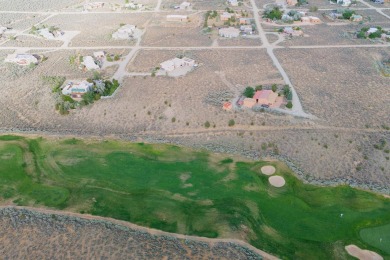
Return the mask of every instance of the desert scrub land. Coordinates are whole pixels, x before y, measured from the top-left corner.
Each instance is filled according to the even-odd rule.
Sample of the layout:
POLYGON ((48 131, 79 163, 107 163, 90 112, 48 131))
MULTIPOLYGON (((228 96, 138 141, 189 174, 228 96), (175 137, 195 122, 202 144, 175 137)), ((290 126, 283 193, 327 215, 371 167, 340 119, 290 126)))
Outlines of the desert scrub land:
POLYGON ((3 231, 0 236, 2 246, 0 250, 2 257, 15 259, 28 258, 42 259, 47 258, 72 258, 83 259, 100 258, 121 259, 125 258, 138 259, 189 259, 193 258, 244 259, 259 260, 263 258, 251 249, 232 242, 212 242, 194 238, 177 238, 168 234, 161 234, 155 231, 145 231, 139 228, 130 227, 124 222, 120 224, 101 219, 85 218, 81 216, 53 214, 53 212, 22 209, 7 207, 0 209, 0 226, 3 231))
MULTIPOLYGON (((2 26, 6 26, 11 28, 15 30, 25 30, 37 23, 48 17, 50 15, 36 14, 32 14, 10 13, 2 13, 0 17, 0 23, 2 26)), ((2 10, 1 7, 0 10, 2 10)))
POLYGON ((150 18, 150 14, 127 14, 121 13, 105 14, 82 13, 79 15, 59 14, 48 20, 45 22, 48 24, 61 26, 61 29, 65 31, 79 31, 80 33, 72 39, 72 46, 87 46, 91 47, 96 46, 125 46, 134 45, 134 41, 128 40, 118 40, 112 39, 112 35, 116 30, 120 28, 121 24, 130 24, 135 25, 142 30, 146 21, 150 18), (100 21, 104 21, 104 26, 100 26, 98 30, 96 26, 102 22, 100 21))
POLYGON ((302 100, 303 104, 307 111, 328 122, 328 124, 336 126, 354 126, 362 128, 366 128, 379 127, 383 124, 390 121, 390 108, 387 101, 390 100, 390 92, 386 91, 388 84, 388 78, 382 76, 374 64, 378 58, 378 52, 388 56, 390 52, 386 49, 366 49, 362 48, 356 49, 335 49, 316 49, 308 50, 290 49, 289 51, 283 50, 278 50, 275 52, 289 75, 302 100), (317 57, 315 60, 308 57, 317 57), (349 65, 343 65, 347 61, 349 65))
MULTIPOLYGON (((71 139, 34 139, 9 135, 0 137, 0 194, 3 204, 15 204, 21 206, 46 207, 113 218, 170 232, 208 237, 230 238, 243 240, 258 248, 280 257, 303 256, 313 258, 333 258, 337 255, 346 257, 343 247, 347 244, 354 243, 361 247, 376 251, 386 257, 390 253, 371 243, 366 244, 359 234, 359 230, 383 226, 387 231, 390 215, 390 200, 381 196, 344 186, 334 187, 318 187, 300 182, 285 165, 279 162, 252 161, 169 145, 155 145, 106 140, 102 141, 71 139), (273 165, 276 169, 276 174, 285 177, 286 186, 279 188, 272 187, 268 182, 268 176, 261 174, 260 168, 265 165, 273 165)), ((389 245, 390 240, 382 240, 383 245, 389 245)))
POLYGON ((16 1, 15 1, 4 0, 0 1, 0 10, 5 11, 42 11, 55 10, 59 10, 68 6, 78 4, 83 2, 80 0, 63 0, 59 1, 55 0, 39 1, 24 0, 16 1))

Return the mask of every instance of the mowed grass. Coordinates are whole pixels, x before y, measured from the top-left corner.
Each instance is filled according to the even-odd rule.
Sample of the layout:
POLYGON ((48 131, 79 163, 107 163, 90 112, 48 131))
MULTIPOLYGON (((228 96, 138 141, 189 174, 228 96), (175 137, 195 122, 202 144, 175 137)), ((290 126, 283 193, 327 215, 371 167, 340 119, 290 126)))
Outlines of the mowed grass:
POLYGON ((117 141, 93 141, 73 139, 57 140, 15 138, 9 137, 0 138, 0 195, 3 201, 12 201, 17 205, 44 206, 125 220, 141 225, 171 232, 209 237, 238 238, 246 241, 259 248, 283 258, 296 259, 317 259, 348 258, 344 246, 352 243, 377 252, 384 256, 390 256, 385 247, 375 242, 375 235, 364 235, 367 229, 372 233, 387 233, 390 225, 390 200, 378 195, 344 186, 336 187, 320 187, 304 184, 292 175, 289 169, 281 162, 246 161, 170 145, 137 144, 117 141), (260 168, 265 165, 275 165, 278 174, 286 178, 286 187, 276 188, 269 185, 267 176, 260 174, 260 168))
POLYGON ((367 228, 360 231, 360 235, 364 242, 366 242, 366 243, 382 250, 388 254, 390 254, 390 224, 387 224, 387 225, 370 228, 367 228))

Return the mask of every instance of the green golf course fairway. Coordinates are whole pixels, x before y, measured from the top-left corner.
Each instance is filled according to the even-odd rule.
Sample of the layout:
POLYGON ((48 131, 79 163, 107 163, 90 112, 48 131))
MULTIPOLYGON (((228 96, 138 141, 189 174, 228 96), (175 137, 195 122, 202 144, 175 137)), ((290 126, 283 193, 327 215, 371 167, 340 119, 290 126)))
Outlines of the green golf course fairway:
POLYGON ((355 244, 362 248, 372 250, 389 259, 390 198, 344 186, 334 187, 321 187, 305 184, 295 177, 282 162, 249 161, 212 153, 169 145, 155 145, 117 141, 103 141, 68 139, 34 139, 16 136, 0 136, 0 202, 4 204, 12 202, 22 206, 47 207, 114 218, 170 232, 209 237, 234 238, 245 240, 254 246, 282 258, 289 259, 352 259, 344 249, 344 245, 355 244), (259 169, 266 164, 276 166, 276 175, 284 176, 286 184, 283 188, 276 188, 269 185, 268 176, 261 174, 259 169), (387 234, 387 238, 378 244, 375 233, 387 234))

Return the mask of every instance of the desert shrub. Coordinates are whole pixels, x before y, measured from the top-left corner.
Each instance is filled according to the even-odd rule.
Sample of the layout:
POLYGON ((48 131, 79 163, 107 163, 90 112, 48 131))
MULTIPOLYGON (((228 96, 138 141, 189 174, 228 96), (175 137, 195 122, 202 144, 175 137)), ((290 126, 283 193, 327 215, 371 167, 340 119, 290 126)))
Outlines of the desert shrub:
POLYGON ((235 123, 234 119, 230 119, 228 122, 228 126, 234 126, 235 124, 235 123))
POLYGON ((171 119, 172 123, 176 122, 176 118, 174 117, 171 119))
POLYGON ((318 7, 316 6, 311 6, 309 9, 310 12, 317 12, 318 11, 318 7))
POLYGON ((256 91, 262 90, 263 86, 261 85, 257 85, 255 88, 256 91))
POLYGON ((287 108, 290 109, 294 106, 293 105, 291 101, 289 101, 286 105, 287 108))
POLYGON ((348 10, 343 11, 343 15, 342 13, 343 19, 349 20, 352 16, 353 15, 355 14, 355 11, 347 9, 348 10))
POLYGON ((208 121, 206 121, 204 125, 206 127, 204 128, 209 128, 210 126, 210 122, 208 121))
POLYGON ((275 84, 273 84, 271 88, 273 92, 276 92, 277 90, 277 85, 275 84))

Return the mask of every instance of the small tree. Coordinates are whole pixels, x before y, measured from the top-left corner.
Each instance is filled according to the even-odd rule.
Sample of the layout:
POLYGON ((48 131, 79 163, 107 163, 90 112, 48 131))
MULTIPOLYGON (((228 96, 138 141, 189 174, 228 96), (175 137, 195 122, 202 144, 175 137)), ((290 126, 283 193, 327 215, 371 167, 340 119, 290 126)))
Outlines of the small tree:
POLYGON ((248 86, 248 88, 247 86, 243 93, 244 96, 249 98, 253 98, 253 97, 255 93, 255 91, 253 87, 248 86))
POLYGON ((235 123, 234 119, 230 119, 228 123, 228 127, 229 126, 231 127, 235 125, 235 123))
POLYGON ((210 126, 210 122, 208 121, 206 121, 204 125, 206 127, 204 128, 209 128, 210 126))
POLYGON ((257 85, 255 88, 256 91, 262 90, 263 86, 261 85, 257 85))
POLYGON ((276 92, 277 90, 277 85, 275 84, 273 84, 272 87, 271 87, 273 92, 276 92))
POLYGON ((286 105, 287 108, 290 109, 294 106, 293 105, 291 101, 289 101, 286 105))

